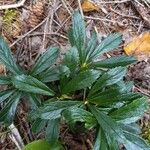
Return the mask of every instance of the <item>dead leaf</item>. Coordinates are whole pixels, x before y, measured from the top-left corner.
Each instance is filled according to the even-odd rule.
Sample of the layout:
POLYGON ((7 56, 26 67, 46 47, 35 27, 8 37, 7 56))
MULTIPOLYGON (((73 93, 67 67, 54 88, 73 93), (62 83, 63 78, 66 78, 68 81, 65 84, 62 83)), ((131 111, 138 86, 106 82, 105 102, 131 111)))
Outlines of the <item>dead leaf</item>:
POLYGON ((88 12, 96 10, 97 11, 99 11, 99 7, 93 2, 88 0, 84 0, 84 2, 82 4, 82 8, 84 12, 88 12))
POLYGON ((140 60, 148 60, 146 59, 150 58, 150 32, 144 32, 146 33, 142 34, 139 36, 133 39, 131 42, 124 46, 124 50, 127 55, 132 55, 137 57, 139 61, 140 60))
POLYGON ((2 64, 0 64, 0 74, 6 73, 5 72, 6 70, 4 65, 2 64))

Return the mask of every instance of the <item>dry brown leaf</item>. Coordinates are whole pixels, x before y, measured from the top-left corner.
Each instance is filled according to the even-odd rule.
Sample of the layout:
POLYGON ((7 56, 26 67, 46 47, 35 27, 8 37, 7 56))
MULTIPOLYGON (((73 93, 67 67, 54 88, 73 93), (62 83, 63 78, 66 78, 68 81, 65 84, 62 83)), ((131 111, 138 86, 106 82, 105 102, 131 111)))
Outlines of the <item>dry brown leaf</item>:
POLYGON ((146 33, 142 34, 139 36, 133 39, 131 42, 124 46, 124 50, 127 55, 133 55, 137 57, 139 61, 140 60, 147 60, 150 56, 150 32, 144 32, 146 33))
POLYGON ((6 70, 4 65, 2 64, 0 64, 0 74, 6 73, 5 72, 6 70))
POLYGON ((99 7, 95 4, 92 2, 88 0, 84 0, 84 2, 82 4, 82 8, 84 12, 88 12, 96 10, 97 11, 99 11, 99 7))

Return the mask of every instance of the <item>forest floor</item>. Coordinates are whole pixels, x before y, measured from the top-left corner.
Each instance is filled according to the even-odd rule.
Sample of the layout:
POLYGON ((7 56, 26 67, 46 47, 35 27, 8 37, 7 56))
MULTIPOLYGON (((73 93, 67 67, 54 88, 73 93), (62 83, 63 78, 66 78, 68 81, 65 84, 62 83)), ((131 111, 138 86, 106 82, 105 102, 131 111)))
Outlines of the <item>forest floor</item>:
MULTIPOLYGON (((121 32, 123 36, 123 42, 121 46, 117 49, 112 52, 107 54, 110 57, 116 55, 120 55, 124 53, 123 46, 130 41, 132 41, 133 37, 137 36, 145 32, 150 31, 150 4, 149 0, 114 0, 92 0, 96 6, 96 10, 90 10, 90 8, 85 12, 82 11, 81 5, 83 1, 77 0, 19 0, 21 1, 13 0, 0 0, 0 35, 2 35, 9 44, 16 59, 19 64, 26 69, 29 69, 35 61, 38 56, 43 53, 48 46, 59 46, 61 50, 60 61, 64 54, 68 48, 68 43, 67 32, 70 27, 71 23, 71 17, 74 10, 79 10, 84 16, 86 23, 86 32, 88 37, 90 37, 90 31, 95 30, 98 35, 98 40, 100 41, 104 38, 110 33, 115 32, 121 32), (13 5, 15 8, 7 9, 13 4, 19 4, 17 5, 13 5), (25 2, 20 5, 19 7, 20 2, 25 2)), ((145 95, 150 98, 150 58, 146 56, 143 56, 139 58, 137 63, 129 67, 127 75, 127 79, 134 81, 134 86, 133 90, 141 93, 145 95)), ((20 133, 25 144, 26 144, 39 137, 32 134, 30 130, 30 125, 26 121, 26 111, 22 105, 20 104, 17 114, 16 126, 20 133)), ((9 132, 4 127, 0 127, 0 150, 12 150, 16 149, 16 146, 11 139, 9 132)), ((74 150, 75 145, 79 145, 76 150, 80 150, 83 144, 80 137, 74 137, 68 133, 66 133, 65 125, 62 129, 62 137, 71 148, 69 149, 74 150)), ((145 132, 149 131, 149 141, 150 139, 150 115, 148 111, 144 117, 140 120, 141 126, 145 132)), ((91 132, 90 135, 86 135, 84 138, 88 137, 92 142, 93 138, 91 132)), ((0 73, 4 73, 4 66, 0 65, 0 73)), ((87 150, 90 145, 86 140, 87 150)), ((147 135, 143 136, 148 139, 147 135)))

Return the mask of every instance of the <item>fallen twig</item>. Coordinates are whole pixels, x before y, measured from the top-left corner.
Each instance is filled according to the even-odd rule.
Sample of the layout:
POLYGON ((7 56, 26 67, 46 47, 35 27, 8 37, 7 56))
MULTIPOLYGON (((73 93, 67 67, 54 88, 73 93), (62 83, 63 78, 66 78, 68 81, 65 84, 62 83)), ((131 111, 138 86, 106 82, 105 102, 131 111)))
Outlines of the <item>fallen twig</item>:
POLYGON ((61 0, 62 3, 70 15, 72 16, 72 11, 71 13, 72 9, 71 11, 69 6, 69 9, 68 7, 65 0, 61 0))
POLYGON ((23 140, 22 139, 17 128, 16 128, 14 124, 11 124, 9 127, 9 128, 11 132, 9 135, 11 139, 15 144, 19 150, 21 150, 24 146, 23 140))
POLYGON ((118 3, 124 3, 129 1, 131 0, 124 0, 120 1, 111 1, 103 2, 105 1, 101 2, 97 2, 100 4, 105 4, 118 3))
POLYGON ((31 30, 20 37, 13 43, 9 46, 11 47, 14 46, 14 45, 24 38, 29 34, 31 33, 43 24, 44 24, 47 19, 46 17, 44 20, 31 30))
MULTIPOLYGON (((150 22, 149 18, 147 18, 146 12, 144 10, 143 11, 141 7, 143 6, 139 5, 138 6, 136 2, 132 1, 131 2, 132 5, 136 11, 141 17, 149 28, 150 28, 150 22)), ((139 4, 139 2, 137 3, 139 4)))
POLYGON ((8 9, 17 8, 23 6, 26 0, 23 0, 19 1, 19 2, 15 4, 5 5, 0 6, 0 10, 8 9))
POLYGON ((96 20, 109 22, 113 23, 117 23, 117 21, 109 20, 111 19, 101 18, 88 16, 84 16, 84 18, 89 19, 96 20))
POLYGON ((79 9, 82 16, 83 18, 84 16, 82 9, 82 8, 80 0, 78 0, 79 9))

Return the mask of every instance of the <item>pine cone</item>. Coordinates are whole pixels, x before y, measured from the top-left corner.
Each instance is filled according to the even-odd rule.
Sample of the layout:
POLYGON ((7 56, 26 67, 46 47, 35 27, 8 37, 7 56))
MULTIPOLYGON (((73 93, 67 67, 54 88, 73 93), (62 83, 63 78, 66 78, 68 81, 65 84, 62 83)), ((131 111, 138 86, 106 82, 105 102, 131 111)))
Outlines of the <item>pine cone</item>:
POLYGON ((43 1, 39 1, 37 2, 31 7, 29 15, 28 22, 29 27, 33 28, 34 27, 37 25, 38 25, 38 22, 39 24, 42 19, 44 13, 44 9, 45 3, 43 1))
POLYGON ((16 23, 15 21, 12 25, 12 29, 11 33, 13 38, 15 38, 20 35, 21 31, 22 31, 21 24, 21 23, 16 21, 16 23))

